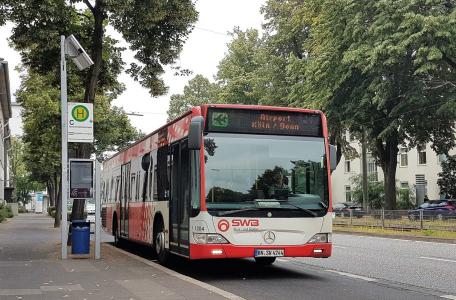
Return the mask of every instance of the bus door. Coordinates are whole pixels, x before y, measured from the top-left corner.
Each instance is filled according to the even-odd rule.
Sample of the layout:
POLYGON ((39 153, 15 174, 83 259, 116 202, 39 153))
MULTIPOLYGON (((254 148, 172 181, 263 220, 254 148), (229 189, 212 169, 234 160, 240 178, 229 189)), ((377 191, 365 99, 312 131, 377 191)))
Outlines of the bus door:
POLYGON ((186 139, 171 146, 170 158, 171 162, 171 181, 170 210, 170 247, 171 251, 188 256, 189 254, 189 221, 191 184, 190 173, 190 155, 186 139))
POLYGON ((121 166, 121 180, 120 203, 120 235, 123 237, 128 237, 129 216, 128 205, 129 200, 130 196, 130 175, 131 165, 132 164, 128 163, 121 166))

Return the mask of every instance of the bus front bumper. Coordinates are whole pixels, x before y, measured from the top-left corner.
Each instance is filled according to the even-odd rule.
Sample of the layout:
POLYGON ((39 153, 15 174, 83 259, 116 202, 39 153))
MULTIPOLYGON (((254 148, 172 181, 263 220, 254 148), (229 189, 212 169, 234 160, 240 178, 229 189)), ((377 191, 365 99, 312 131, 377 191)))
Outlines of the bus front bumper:
POLYGON ((270 246, 244 246, 229 244, 190 244, 190 259, 204 259, 237 258, 250 258, 255 257, 255 250, 263 249, 264 250, 284 250, 284 257, 305 257, 326 258, 331 256, 332 250, 332 243, 316 243, 310 244, 288 246, 276 246, 278 245, 270 246))

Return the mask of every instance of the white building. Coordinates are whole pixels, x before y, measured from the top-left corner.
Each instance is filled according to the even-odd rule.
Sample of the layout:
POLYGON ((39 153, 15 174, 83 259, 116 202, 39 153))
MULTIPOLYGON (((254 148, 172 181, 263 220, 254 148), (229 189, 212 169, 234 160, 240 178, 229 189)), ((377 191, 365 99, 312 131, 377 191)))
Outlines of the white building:
MULTIPOLYGON (((400 148, 398 156, 398 163, 396 173, 396 183, 397 187, 409 187, 414 190, 417 184, 424 184, 425 188, 425 193, 429 199, 440 199, 440 190, 437 181, 439 172, 441 172, 441 164, 442 160, 446 159, 445 155, 439 155, 430 148, 431 143, 417 148, 416 147, 408 151, 406 148, 400 148)), ((353 185, 351 179, 354 176, 362 174, 361 151, 361 146, 357 141, 353 140, 349 143, 359 154, 359 158, 348 160, 343 155, 336 169, 332 174, 332 194, 334 203, 350 201, 351 193, 353 190, 353 185)), ((384 181, 381 167, 377 165, 368 152, 367 156, 368 166, 368 174, 374 176, 379 181, 384 181)), ((449 153, 452 155, 456 154, 456 148, 449 153)))
POLYGON ((0 141, 0 202, 4 201, 6 196, 6 198, 11 198, 11 193, 12 191, 9 185, 9 158, 8 151, 10 148, 10 137, 9 120, 12 114, 11 107, 11 94, 9 82, 9 75, 8 64, 6 61, 0 60, 0 135, 2 138, 0 141))
POLYGON ((11 103, 12 115, 9 124, 12 136, 21 136, 23 135, 22 120, 21 116, 22 108, 17 102, 13 102, 11 103))

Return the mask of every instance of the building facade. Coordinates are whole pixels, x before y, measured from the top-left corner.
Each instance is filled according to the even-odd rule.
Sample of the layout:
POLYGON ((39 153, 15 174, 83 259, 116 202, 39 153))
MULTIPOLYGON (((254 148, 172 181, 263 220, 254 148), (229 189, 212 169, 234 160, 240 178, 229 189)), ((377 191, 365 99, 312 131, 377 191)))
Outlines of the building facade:
MULTIPOLYGON (((399 188, 409 188, 413 190, 415 195, 419 195, 421 193, 416 191, 418 186, 424 186, 424 195, 427 195, 429 199, 441 199, 439 187, 437 183, 438 177, 438 173, 441 172, 441 162, 446 159, 446 155, 439 155, 433 151, 430 144, 426 144, 409 150, 406 148, 400 148, 398 155, 398 163, 396 173, 396 186, 399 188)), ((347 159, 343 155, 336 169, 332 174, 332 191, 334 203, 349 202, 352 200, 353 182, 353 177, 362 175, 361 147, 360 143, 352 138, 350 145, 358 152, 359 157, 352 159, 347 159)), ((369 154, 367 154, 368 174, 370 179, 384 182, 382 169, 369 154)), ((456 149, 454 149, 448 154, 456 155, 456 149)))
POLYGON ((10 198, 12 190, 10 187, 9 178, 9 154, 8 152, 11 146, 10 139, 9 118, 10 120, 12 114, 11 107, 11 94, 9 82, 9 75, 8 64, 6 61, 0 60, 0 135, 2 138, 0 141, 0 200, 1 202, 5 201, 5 198, 10 198))

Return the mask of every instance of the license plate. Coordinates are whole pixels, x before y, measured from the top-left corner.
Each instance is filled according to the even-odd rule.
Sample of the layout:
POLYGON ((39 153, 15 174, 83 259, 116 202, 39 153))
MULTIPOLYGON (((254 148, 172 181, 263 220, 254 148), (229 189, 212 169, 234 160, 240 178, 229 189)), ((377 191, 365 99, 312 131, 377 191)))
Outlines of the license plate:
POLYGON ((255 249, 254 257, 280 257, 284 256, 284 250, 282 249, 255 249))

